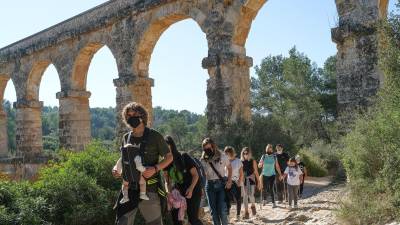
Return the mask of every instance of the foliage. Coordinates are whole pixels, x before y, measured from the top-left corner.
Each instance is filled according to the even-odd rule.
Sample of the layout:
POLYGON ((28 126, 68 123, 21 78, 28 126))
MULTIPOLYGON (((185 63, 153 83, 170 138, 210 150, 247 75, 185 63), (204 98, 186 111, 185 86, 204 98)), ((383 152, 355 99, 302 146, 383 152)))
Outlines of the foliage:
POLYGON ((329 142, 330 138, 327 129, 335 119, 336 113, 335 57, 331 57, 327 60, 323 69, 319 68, 305 55, 292 48, 289 52, 289 57, 277 56, 269 56, 264 59, 260 66, 256 66, 256 73, 257 77, 252 78, 251 88, 252 104, 256 113, 269 114, 273 116, 279 123, 282 128, 296 141, 296 145, 310 145, 314 140, 322 139, 329 142))
POLYGON ((160 107, 156 107, 154 110, 154 128, 160 131, 161 133, 171 135, 176 141, 178 148, 185 151, 197 149, 201 146, 201 142, 207 132, 206 128, 207 126, 207 120, 205 116, 192 113, 186 110, 179 111, 173 110, 165 110, 160 107))
POLYGON ((98 142, 94 142, 86 148, 84 152, 77 153, 65 152, 60 152, 60 161, 51 163, 46 167, 41 169, 39 178, 35 183, 19 182, 21 183, 2 181, 0 184, 0 224, 18 224, 25 225, 54 224, 67 225, 94 224, 92 225, 112 224, 115 216, 112 207, 118 191, 120 187, 120 182, 112 177, 110 170, 118 158, 118 154, 111 152, 105 148, 98 142))
POLYGON ((301 149, 298 153, 306 166, 308 174, 308 176, 319 177, 323 177, 329 174, 326 168, 326 162, 323 160, 318 156, 312 152, 306 149, 301 149))
POLYGON ((382 22, 380 38, 380 66, 384 73, 385 77, 385 84, 377 97, 375 105, 369 112, 364 115, 360 115, 352 132, 348 134, 344 141, 343 162, 349 178, 350 193, 348 199, 342 204, 341 214, 346 220, 353 224, 382 224, 400 218, 400 171, 397 166, 400 162, 400 78, 398 75, 400 72, 400 15, 391 14, 389 20, 382 22))

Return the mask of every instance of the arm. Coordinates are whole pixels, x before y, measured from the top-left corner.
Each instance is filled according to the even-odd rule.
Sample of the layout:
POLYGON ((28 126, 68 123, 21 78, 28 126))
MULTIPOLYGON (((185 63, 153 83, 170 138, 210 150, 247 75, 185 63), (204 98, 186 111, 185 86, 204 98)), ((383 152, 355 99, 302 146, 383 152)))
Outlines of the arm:
POLYGON ((263 167, 263 160, 264 156, 262 156, 258 164, 258 168, 262 169, 261 168, 263 167))
POLYGON ((275 162, 276 171, 277 170, 280 177, 282 176, 281 169, 279 164, 277 160, 275 162))
POLYGON ((172 190, 171 181, 170 183, 170 178, 167 171, 164 171, 163 175, 164 175, 166 189, 169 194, 172 190))
POLYGON ((154 138, 158 138, 157 143, 158 141, 158 155, 164 158, 163 159, 163 160, 154 166, 153 167, 149 167, 141 174, 147 179, 151 177, 156 173, 165 168, 173 161, 173 156, 169 149, 169 148, 162 135, 160 134, 156 134, 158 135, 154 138))
POLYGON ((261 181, 260 176, 258 170, 256 161, 254 159, 253 163, 253 167, 255 178, 257 180, 255 180, 258 187, 260 190, 261 181))
POLYGON ((226 166, 227 172, 228 170, 228 180, 226 186, 227 189, 230 189, 232 184, 232 167, 229 161, 228 160, 228 164, 226 166))
POLYGON ((115 165, 112 170, 112 175, 116 178, 117 178, 121 177, 122 171, 122 161, 121 157, 120 157, 115 165))
POLYGON ((241 166, 239 172, 239 184, 241 187, 244 183, 244 177, 243 166, 241 166))
POLYGON ((199 176, 195 167, 193 167, 190 169, 190 173, 192 177, 192 179, 191 184, 186 192, 186 198, 190 199, 192 196, 193 191, 199 179, 199 176))

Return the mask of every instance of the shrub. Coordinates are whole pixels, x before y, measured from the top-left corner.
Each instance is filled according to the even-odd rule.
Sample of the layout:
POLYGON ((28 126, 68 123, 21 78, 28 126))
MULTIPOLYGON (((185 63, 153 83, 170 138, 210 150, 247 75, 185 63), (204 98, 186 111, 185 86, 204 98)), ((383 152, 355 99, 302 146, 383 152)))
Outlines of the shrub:
POLYGON ((307 170, 309 176, 318 177, 323 177, 328 175, 328 172, 326 168, 326 162, 314 153, 309 150, 303 149, 298 152, 298 153, 301 157, 302 160, 306 166, 307 170))

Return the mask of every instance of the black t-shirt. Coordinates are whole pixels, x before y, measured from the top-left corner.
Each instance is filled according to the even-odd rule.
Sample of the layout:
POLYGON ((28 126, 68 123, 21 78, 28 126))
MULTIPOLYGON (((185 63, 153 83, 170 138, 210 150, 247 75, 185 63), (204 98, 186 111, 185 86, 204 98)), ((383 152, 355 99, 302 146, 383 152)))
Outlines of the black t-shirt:
POLYGON ((281 153, 283 154, 276 154, 277 160, 280 167, 282 173, 284 172, 287 166, 287 162, 288 162, 290 158, 288 154, 285 152, 281 153))
MULTIPOLYGON (((182 161, 183 159, 184 170, 182 171, 178 171, 182 174, 183 178, 183 183, 175 183, 175 185, 179 191, 180 191, 183 196, 185 195, 186 191, 190 186, 192 182, 192 176, 190 172, 191 169, 194 168, 196 169, 195 163, 191 156, 190 156, 186 153, 182 153, 181 156, 182 161)), ((199 179, 192 193, 196 193, 197 191, 201 191, 200 184, 200 176, 199 179)), ((171 164, 164 170, 170 172, 173 167, 173 164, 171 164)))
POLYGON ((303 162, 299 162, 301 163, 298 163, 298 165, 304 175, 305 172, 305 167, 306 167, 304 163, 303 162))

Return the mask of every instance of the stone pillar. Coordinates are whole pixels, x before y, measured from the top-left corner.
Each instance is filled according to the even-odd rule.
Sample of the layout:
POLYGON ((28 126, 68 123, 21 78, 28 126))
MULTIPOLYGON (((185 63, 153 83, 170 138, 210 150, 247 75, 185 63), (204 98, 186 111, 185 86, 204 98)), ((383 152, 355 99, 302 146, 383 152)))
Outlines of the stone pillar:
POLYGON ((377 0, 362 1, 354 0, 336 0, 336 3, 339 16, 339 23, 338 27, 332 29, 332 39, 337 45, 338 52, 337 55, 337 90, 338 110, 341 117, 346 121, 352 118, 352 112, 355 110, 363 110, 371 104, 370 97, 375 96, 383 80, 382 75, 378 68, 378 40, 376 28, 376 23, 380 17, 380 12, 377 0))
POLYGON ((120 78, 114 79, 114 84, 116 87, 116 94, 117 92, 116 101, 117 124, 117 128, 116 135, 117 139, 122 137, 122 136, 127 130, 126 125, 122 122, 121 113, 124 106, 130 102, 137 102, 142 104, 147 109, 149 116, 148 126, 151 126, 153 118, 152 98, 151 89, 154 85, 154 80, 150 78, 146 77, 137 77, 133 76, 120 76, 120 78))
POLYGON ((7 115, 4 111, 1 105, 0 107, 0 158, 9 156, 8 155, 8 141, 7 124, 7 115))
POLYGON ((26 161, 32 160, 41 155, 43 149, 42 136, 42 122, 41 117, 43 102, 39 101, 33 101, 19 100, 13 104, 16 109, 16 137, 17 155, 24 157, 26 161))
POLYGON ((208 126, 209 130, 215 129, 220 130, 224 128, 227 124, 241 120, 245 122, 251 122, 250 89, 250 78, 249 69, 252 65, 252 58, 242 55, 224 53, 226 54, 213 55, 203 59, 202 66, 207 69, 210 77, 207 82, 207 96, 208 100, 207 109, 208 126))
POLYGON ((63 148, 76 151, 80 151, 84 150, 85 146, 91 141, 91 120, 89 108, 89 98, 92 93, 85 91, 76 91, 71 90, 67 91, 57 92, 57 99, 59 99, 60 108, 59 109, 59 133, 60 147, 63 148))

